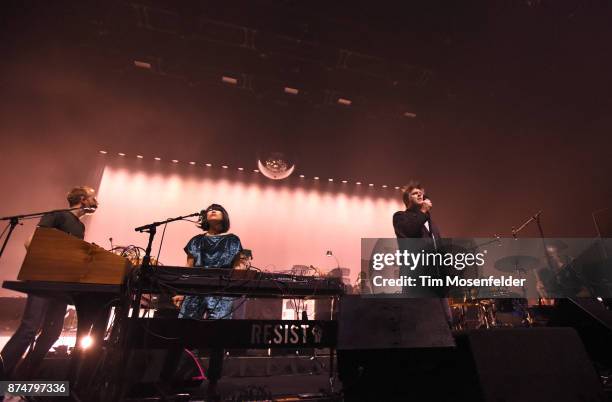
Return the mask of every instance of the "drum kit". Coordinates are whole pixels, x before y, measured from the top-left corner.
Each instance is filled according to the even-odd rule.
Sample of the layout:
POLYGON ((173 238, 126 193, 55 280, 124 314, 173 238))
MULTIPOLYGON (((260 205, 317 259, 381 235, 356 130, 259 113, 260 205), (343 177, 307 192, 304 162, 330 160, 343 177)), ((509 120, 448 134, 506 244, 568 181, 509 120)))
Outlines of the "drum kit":
MULTIPOLYGON (((483 294, 475 289, 464 290, 460 295, 449 296, 449 303, 451 308, 453 329, 460 330, 487 328, 545 325, 555 303, 555 299, 539 297, 535 299, 527 299, 527 290, 524 285, 518 293, 502 287, 490 289, 487 294, 483 294)), ((554 282, 563 282, 562 274, 567 274, 572 272, 562 267, 571 265, 571 261, 563 261, 560 257, 560 252, 568 250, 568 245, 560 239, 545 239, 540 219, 542 210, 524 222, 517 228, 512 228, 512 235, 516 240, 518 233, 534 221, 537 226, 538 230, 545 247, 546 264, 541 264, 540 259, 532 256, 520 255, 507 256, 496 261, 494 265, 495 269, 501 272, 524 278, 528 272, 547 265, 550 269, 553 281, 548 284, 539 277, 542 272, 538 272, 538 293, 542 295, 554 287, 554 282)))
MULTIPOLYGON (((542 305, 541 299, 532 300, 526 298, 527 292, 524 286, 520 293, 510 291, 503 287, 491 288, 485 295, 475 289, 466 290, 458 297, 448 298, 452 314, 452 320, 453 330, 485 329, 503 327, 522 327, 537 326, 539 322, 533 310, 542 305)), ((540 267, 540 260, 535 257, 523 255, 515 255, 502 258, 496 261, 494 265, 495 269, 504 273, 522 276, 540 267)))

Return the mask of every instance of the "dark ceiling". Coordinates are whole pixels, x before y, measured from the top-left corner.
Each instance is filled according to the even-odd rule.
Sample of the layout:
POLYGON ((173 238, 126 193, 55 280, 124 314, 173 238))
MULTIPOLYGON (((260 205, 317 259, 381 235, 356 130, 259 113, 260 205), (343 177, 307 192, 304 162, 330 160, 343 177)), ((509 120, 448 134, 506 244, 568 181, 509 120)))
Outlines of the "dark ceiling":
POLYGON ((27 1, 3 4, 2 85, 5 90, 4 116, 15 120, 20 113, 35 113, 35 121, 17 123, 26 136, 37 136, 43 124, 53 136, 82 139, 83 146, 165 157, 236 164, 254 163, 256 157, 278 149, 296 159, 300 173, 396 185, 418 177, 443 196, 469 194, 465 187, 488 189, 477 196, 490 195, 489 205, 518 195, 520 203, 533 202, 524 212, 561 201, 561 209, 578 208, 581 202, 565 200, 568 184, 589 199, 586 210, 598 209, 612 198, 609 182, 612 91, 612 3, 557 0, 491 1, 222 1, 27 1), (235 85, 222 82, 222 76, 236 79, 235 85), (298 95, 286 94, 285 87, 298 89, 298 95), (337 103, 340 98, 351 100, 350 106, 337 103))

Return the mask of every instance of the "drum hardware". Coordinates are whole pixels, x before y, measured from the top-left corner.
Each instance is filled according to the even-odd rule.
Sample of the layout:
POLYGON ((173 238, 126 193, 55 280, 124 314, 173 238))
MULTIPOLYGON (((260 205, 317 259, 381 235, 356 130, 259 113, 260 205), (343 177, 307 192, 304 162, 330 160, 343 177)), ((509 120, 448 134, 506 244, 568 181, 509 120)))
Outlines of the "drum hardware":
POLYGON ((494 308, 494 303, 492 303, 492 299, 478 299, 465 302, 456 302, 450 301, 451 312, 453 318, 452 323, 453 329, 458 330, 481 329, 489 329, 497 326, 496 318, 494 308))
MULTIPOLYGON (((539 266, 539 259, 531 256, 516 255, 502 258, 495 262, 495 268, 500 271, 507 273, 516 272, 519 277, 524 277, 527 271, 534 270, 539 266)), ((531 326, 534 321, 528 308, 526 303, 527 291, 526 287, 523 284, 522 289, 522 298, 512 298, 509 300, 513 300, 514 311, 520 313, 522 317, 522 322, 524 326, 531 326), (521 299, 521 302, 514 302, 521 299)))

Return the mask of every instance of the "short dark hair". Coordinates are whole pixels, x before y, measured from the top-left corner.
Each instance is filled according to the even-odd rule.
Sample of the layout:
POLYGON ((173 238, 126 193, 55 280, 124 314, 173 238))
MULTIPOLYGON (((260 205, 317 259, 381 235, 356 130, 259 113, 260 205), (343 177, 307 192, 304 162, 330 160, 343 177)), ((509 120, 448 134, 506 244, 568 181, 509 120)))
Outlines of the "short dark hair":
POLYGON ((200 215, 201 217, 199 226, 202 230, 206 231, 210 229, 210 225, 207 219, 207 212, 211 209, 217 210, 221 212, 223 216, 221 224, 221 233, 224 233, 230 230, 230 221, 229 216, 227 212, 221 205, 217 204, 212 204, 205 209, 201 211, 200 215))
POLYGON ((403 193, 402 195, 403 201, 407 208, 409 206, 410 198, 410 194, 415 188, 420 190, 425 191, 424 187, 418 182, 414 181, 412 181, 405 185, 402 189, 403 193))
POLYGON ((78 204, 82 201, 82 198, 86 198, 90 195, 96 191, 88 186, 81 186, 74 188, 68 193, 66 197, 70 207, 72 207, 78 204))

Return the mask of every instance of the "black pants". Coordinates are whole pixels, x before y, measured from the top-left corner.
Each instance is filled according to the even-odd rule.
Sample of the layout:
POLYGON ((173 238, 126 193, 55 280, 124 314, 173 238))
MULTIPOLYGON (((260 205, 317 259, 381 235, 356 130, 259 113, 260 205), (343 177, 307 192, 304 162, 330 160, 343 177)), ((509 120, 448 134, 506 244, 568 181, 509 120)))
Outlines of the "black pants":
POLYGON ((32 377, 49 350, 61 335, 67 304, 63 302, 31 295, 28 295, 25 308, 20 325, 15 333, 10 339, 0 353, 2 357, 6 374, 19 380, 26 380, 32 377), (26 357, 17 373, 12 373, 29 346, 35 339, 35 344, 26 357))

